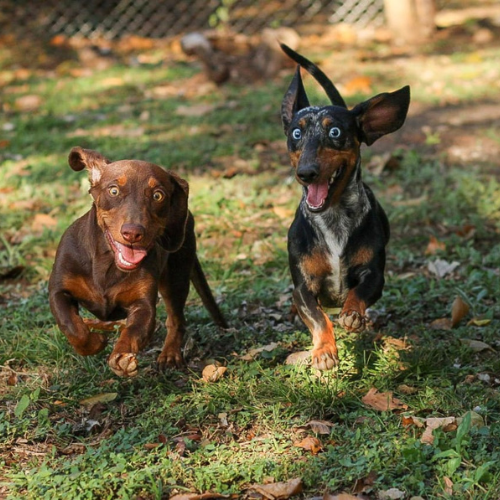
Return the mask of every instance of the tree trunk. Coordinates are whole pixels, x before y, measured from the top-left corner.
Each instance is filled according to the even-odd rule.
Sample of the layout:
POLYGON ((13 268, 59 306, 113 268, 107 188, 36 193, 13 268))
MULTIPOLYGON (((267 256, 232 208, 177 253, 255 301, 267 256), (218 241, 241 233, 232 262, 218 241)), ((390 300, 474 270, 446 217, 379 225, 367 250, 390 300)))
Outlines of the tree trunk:
POLYGON ((435 27, 434 19, 436 10, 435 4, 435 0, 384 0, 385 14, 388 26, 393 35, 394 42, 398 44, 409 44, 420 43, 429 39, 433 34, 435 27))

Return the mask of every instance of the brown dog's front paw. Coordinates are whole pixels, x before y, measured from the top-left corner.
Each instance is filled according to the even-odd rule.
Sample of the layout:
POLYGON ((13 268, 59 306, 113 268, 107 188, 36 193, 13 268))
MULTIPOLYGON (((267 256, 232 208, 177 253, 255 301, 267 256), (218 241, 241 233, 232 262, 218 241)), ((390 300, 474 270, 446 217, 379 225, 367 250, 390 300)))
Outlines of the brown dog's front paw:
POLYGON ((138 365, 136 355, 133 353, 112 353, 108 360, 108 364, 112 371, 117 375, 121 377, 133 377, 137 375, 138 369, 138 365))
POLYGON ((90 333, 86 339, 84 343, 77 342, 72 343, 74 348, 77 353, 83 356, 88 356, 97 354, 105 348, 107 344, 107 338, 105 335, 96 333, 90 333))
POLYGON ((311 354, 312 356, 312 366, 319 370, 330 370, 338 365, 338 356, 336 347, 331 345, 326 345, 322 347, 317 349, 313 349, 311 354))
POLYGON ((358 312, 354 310, 344 311, 340 314, 339 319, 339 324, 346 330, 350 332, 359 332, 364 331, 366 324, 365 318, 358 312))
POLYGON ((159 370, 162 371, 175 368, 182 369, 185 365, 184 360, 182 354, 180 350, 168 350, 164 349, 157 359, 157 365, 159 370))

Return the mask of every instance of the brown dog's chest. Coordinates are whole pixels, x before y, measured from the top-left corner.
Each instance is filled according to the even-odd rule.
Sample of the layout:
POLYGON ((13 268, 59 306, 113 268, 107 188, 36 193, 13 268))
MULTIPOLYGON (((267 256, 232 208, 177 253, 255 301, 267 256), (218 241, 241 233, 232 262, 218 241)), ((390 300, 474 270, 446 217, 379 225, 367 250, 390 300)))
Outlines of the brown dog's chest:
POLYGON ((78 275, 65 278, 64 283, 64 289, 84 308, 103 321, 122 319, 126 317, 128 308, 133 304, 139 300, 149 300, 154 303, 157 292, 157 286, 154 280, 146 275, 144 279, 134 279, 133 272, 129 275, 126 275, 113 286, 100 286, 99 280, 91 276, 78 275))

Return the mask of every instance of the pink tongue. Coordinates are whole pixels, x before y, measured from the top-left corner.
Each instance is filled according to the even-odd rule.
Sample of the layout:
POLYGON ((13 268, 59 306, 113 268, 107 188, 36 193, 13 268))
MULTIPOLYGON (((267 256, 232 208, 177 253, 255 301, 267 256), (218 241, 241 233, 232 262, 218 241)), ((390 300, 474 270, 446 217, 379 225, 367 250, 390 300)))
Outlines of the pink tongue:
POLYGON ((321 207, 324 203, 328 194, 328 182, 325 182, 321 184, 312 184, 307 187, 307 202, 310 207, 317 208, 321 207))
POLYGON ((114 243, 121 254, 122 258, 129 263, 136 265, 142 261, 147 255, 147 251, 143 249, 139 249, 126 246, 116 241, 114 243))

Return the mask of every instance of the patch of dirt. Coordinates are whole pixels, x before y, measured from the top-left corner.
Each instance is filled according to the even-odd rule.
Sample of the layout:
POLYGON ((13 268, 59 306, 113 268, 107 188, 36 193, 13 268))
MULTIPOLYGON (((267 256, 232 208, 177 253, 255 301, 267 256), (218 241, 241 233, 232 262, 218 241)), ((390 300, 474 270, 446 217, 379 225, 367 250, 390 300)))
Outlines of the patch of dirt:
POLYGON ((438 156, 451 163, 483 165, 500 168, 500 140, 488 134, 488 130, 495 129, 500 130, 500 102, 481 101, 472 104, 450 105, 436 107, 426 106, 416 102, 411 103, 408 118, 401 130, 388 136, 371 146, 371 150, 376 154, 381 154, 392 151, 396 148, 416 148, 424 154, 438 156))

